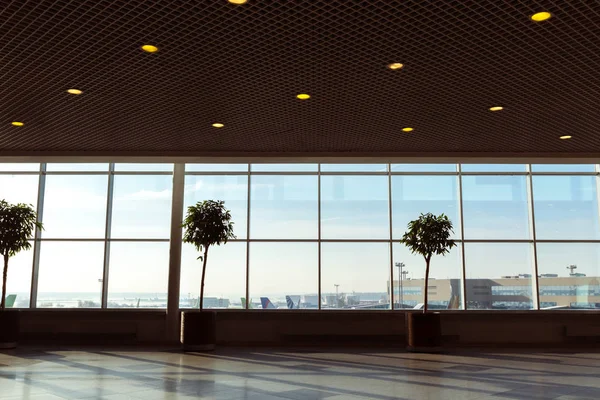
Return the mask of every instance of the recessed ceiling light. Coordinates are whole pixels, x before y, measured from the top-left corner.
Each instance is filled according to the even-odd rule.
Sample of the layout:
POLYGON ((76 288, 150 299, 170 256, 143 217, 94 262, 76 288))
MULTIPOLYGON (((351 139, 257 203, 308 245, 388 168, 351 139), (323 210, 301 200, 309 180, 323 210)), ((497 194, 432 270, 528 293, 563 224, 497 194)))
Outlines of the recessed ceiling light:
POLYGON ((401 63, 391 63, 393 64, 389 64, 388 67, 389 68, 393 70, 395 70, 403 68, 404 65, 401 63))
POLYGON ((146 44, 148 45, 144 45, 140 48, 144 51, 149 53, 153 53, 158 51, 158 47, 151 45, 146 44))
POLYGON ((24 123, 22 122, 17 121, 13 121, 11 124, 14 126, 18 126, 19 127, 24 125, 24 123))
POLYGON ((244 4, 248 1, 246 0, 228 0, 230 3, 239 5, 244 4))
POLYGON ((82 90, 76 89, 68 89, 67 91, 69 94, 78 95, 82 94, 83 93, 82 90))
POLYGON ((224 127, 224 124, 222 123, 213 123, 212 126, 216 128, 220 128, 224 127))
POLYGON ((571 139, 573 137, 570 135, 563 135, 565 136, 560 136, 560 139, 563 140, 571 139))
POLYGON ((305 100, 310 99, 310 95, 308 94, 299 94, 298 93, 297 98, 301 100, 305 100))
POLYGON ((489 108, 490 111, 499 111, 503 110, 503 107, 501 106, 494 106, 489 108))
POLYGON ((541 22, 547 20, 552 17, 552 14, 549 12, 539 12, 534 14, 530 17, 532 21, 537 22, 541 22))
POLYGON ((404 132, 411 132, 415 129, 411 127, 406 127, 401 130, 404 132))

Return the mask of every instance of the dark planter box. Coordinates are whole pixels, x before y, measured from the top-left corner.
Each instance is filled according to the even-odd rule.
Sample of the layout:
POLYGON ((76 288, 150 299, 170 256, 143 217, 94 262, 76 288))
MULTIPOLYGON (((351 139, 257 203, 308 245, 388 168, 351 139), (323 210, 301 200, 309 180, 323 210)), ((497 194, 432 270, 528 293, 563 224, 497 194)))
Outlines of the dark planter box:
POLYGON ((439 313, 408 313, 407 316, 408 321, 407 326, 408 350, 411 351, 433 352, 440 351, 442 342, 441 327, 441 317, 439 313))
POLYGON ((19 338, 19 334, 20 314, 18 310, 5 310, 0 312, 0 349, 15 348, 17 345, 19 338))
POLYGON ((212 311, 183 311, 181 321, 181 340, 184 351, 209 351, 215 349, 216 341, 216 312, 212 311))

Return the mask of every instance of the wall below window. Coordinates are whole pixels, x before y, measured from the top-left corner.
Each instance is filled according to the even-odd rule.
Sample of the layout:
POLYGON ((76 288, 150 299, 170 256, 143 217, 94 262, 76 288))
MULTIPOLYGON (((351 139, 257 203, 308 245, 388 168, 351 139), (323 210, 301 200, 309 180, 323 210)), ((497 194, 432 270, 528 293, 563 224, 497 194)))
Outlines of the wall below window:
MULTIPOLYGON (((217 342, 221 346, 380 346, 401 348, 405 346, 405 312, 330 311, 326 312, 296 311, 228 311, 217 312, 217 342)), ((535 311, 519 312, 463 312, 442 312, 442 324, 445 346, 450 347, 488 346, 499 347, 523 346, 532 347, 558 347, 597 346, 600 341, 600 321, 596 313, 586 312, 535 311)), ((166 315, 164 311, 106 310, 24 310, 21 314, 21 342, 26 343, 47 343, 78 344, 82 343, 147 344, 164 342, 166 315)))
POLYGON ((20 340, 22 343, 81 344, 125 344, 148 343, 159 343, 164 341, 165 333, 166 315, 164 310, 146 310, 142 311, 128 310, 75 310, 21 310, 20 340))

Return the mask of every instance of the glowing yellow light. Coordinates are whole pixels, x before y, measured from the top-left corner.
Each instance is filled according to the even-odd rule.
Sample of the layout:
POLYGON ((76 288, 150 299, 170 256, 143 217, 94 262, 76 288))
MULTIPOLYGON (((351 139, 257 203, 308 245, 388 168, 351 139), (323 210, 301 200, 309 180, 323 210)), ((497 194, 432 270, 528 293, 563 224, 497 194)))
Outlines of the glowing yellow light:
POLYGON ((230 3, 235 4, 242 5, 240 4, 244 4, 248 1, 246 0, 228 0, 230 3))
POLYGON ((393 64, 389 64, 388 67, 389 68, 393 70, 395 70, 403 68, 403 64, 401 63, 391 63, 393 64))
POLYGON ((410 127, 406 127, 401 130, 404 132, 411 132, 415 129, 410 127))
POLYGON ((299 94, 298 93, 297 98, 301 100, 305 100, 310 99, 310 95, 308 94, 299 94))
POLYGON ((15 121, 13 122, 12 123, 13 126, 17 126, 19 127, 24 125, 24 123, 22 122, 15 121))
POLYGON ((213 123, 212 126, 216 128, 220 128, 224 127, 224 124, 220 123, 213 123))
POLYGON ((83 93, 82 90, 76 89, 68 89, 67 91, 69 94, 78 95, 82 94, 83 93))
POLYGON ((563 140, 570 139, 573 137, 570 135, 563 135, 565 136, 561 136, 560 139, 563 140))
POLYGON ((531 17, 531 20, 535 22, 539 22, 547 20, 552 17, 552 14, 548 12, 539 12, 535 14, 534 13, 531 17))
POLYGON ((503 107, 501 106, 494 106, 489 108, 490 111, 499 111, 503 110, 503 107))
POLYGON ((153 45, 144 45, 141 47, 143 51, 151 53, 157 52, 159 48, 153 45))

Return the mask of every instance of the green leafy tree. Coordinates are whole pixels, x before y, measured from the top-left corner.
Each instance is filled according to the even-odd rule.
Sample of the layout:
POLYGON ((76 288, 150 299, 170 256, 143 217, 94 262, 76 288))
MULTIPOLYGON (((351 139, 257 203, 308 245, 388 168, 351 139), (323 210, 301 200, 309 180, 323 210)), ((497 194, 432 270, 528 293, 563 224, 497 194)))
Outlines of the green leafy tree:
POLYGON ((189 207, 183 225, 185 231, 183 239, 184 243, 188 243, 193 244, 198 252, 203 253, 197 258, 203 261, 203 268, 201 281, 200 300, 199 306, 202 311, 203 307, 204 286, 208 252, 210 246, 225 244, 228 240, 237 238, 233 232, 233 224, 230 211, 225 208, 224 201, 205 200, 189 207))
POLYGON ((403 236, 400 242, 408 247, 413 254, 418 254, 424 257, 426 264, 426 268, 424 288, 424 303, 423 312, 426 313, 428 309, 428 283, 431 259, 433 255, 445 255, 456 245, 455 241, 450 239, 453 229, 452 223, 444 213, 437 217, 431 213, 421 214, 419 218, 408 223, 408 230, 403 236))
POLYGON ((31 245, 28 239, 32 238, 36 228, 43 229, 42 223, 37 221, 37 215, 32 205, 22 204, 10 204, 4 200, 0 200, 0 255, 2 255, 4 262, 2 288, 2 293, 0 305, 0 309, 5 310, 5 304, 6 288, 9 258, 15 255, 21 251, 30 249, 31 245))

